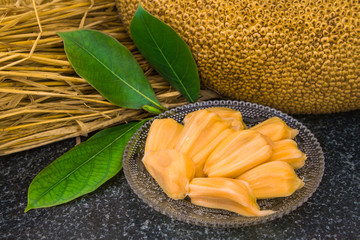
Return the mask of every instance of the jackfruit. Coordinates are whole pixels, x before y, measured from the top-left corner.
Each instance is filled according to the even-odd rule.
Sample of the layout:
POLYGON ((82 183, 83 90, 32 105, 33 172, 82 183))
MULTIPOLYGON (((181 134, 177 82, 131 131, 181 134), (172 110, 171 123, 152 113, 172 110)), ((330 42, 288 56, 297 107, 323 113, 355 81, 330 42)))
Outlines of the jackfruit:
POLYGON ((229 123, 223 121, 218 114, 206 110, 202 110, 190 116, 186 122, 176 144, 175 149, 186 155, 190 160, 213 140, 215 139, 217 135, 221 133, 225 129, 230 127, 229 123))
POLYGON ((272 117, 250 128, 252 130, 254 130, 268 137, 273 141, 276 141, 284 139, 295 138, 295 136, 300 132, 296 129, 293 129, 288 126, 281 118, 277 117, 272 117))
POLYGON ((147 138, 145 146, 145 155, 149 152, 154 151, 170 149, 174 148, 180 134, 184 126, 182 125, 171 118, 166 119, 155 119, 151 125, 147 138))
POLYGON ((267 105, 288 113, 325 113, 345 111, 360 108, 360 34, 359 2, 355 1, 295 1, 223 0, 201 1, 179 0, 115 0, 119 14, 127 30, 139 3, 147 10, 171 26, 188 44, 196 61, 202 82, 206 86, 225 96, 241 100, 267 105))
POLYGON ((266 138, 261 134, 256 131, 250 130, 241 130, 233 133, 226 137, 213 151, 207 159, 204 166, 204 173, 209 177, 226 177, 233 178, 250 169, 270 159, 272 152, 272 147, 266 138))
POLYGON ((257 199, 261 199, 281 197, 285 197, 289 196, 299 189, 304 186, 304 182, 300 179, 299 179, 294 170, 288 163, 281 161, 272 161, 260 165, 244 173, 236 178, 247 182, 252 190, 254 195, 257 199))
POLYGON ((206 207, 226 210, 234 212, 244 216, 265 216, 273 213, 275 211, 269 210, 260 210, 252 191, 249 186, 245 181, 226 178, 194 178, 190 183, 189 188, 189 192, 188 194, 193 204, 206 207))
POLYGON ((142 160, 147 170, 150 174, 156 181, 166 194, 171 198, 176 200, 185 198, 188 191, 189 183, 194 176, 195 168, 192 161, 183 154, 175 150, 172 149, 168 150, 161 150, 154 152, 150 152, 144 156, 142 160))
POLYGON ((195 177, 201 177, 205 176, 205 174, 203 170, 205 162, 208 157, 213 151, 224 139, 235 131, 235 130, 231 128, 228 128, 224 130, 218 135, 208 144, 196 154, 192 157, 192 161, 194 162, 196 170, 195 175, 195 177))
POLYGON ((298 147, 296 142, 294 140, 290 139, 287 139, 279 141, 273 143, 273 149, 272 147, 273 152, 271 157, 270 157, 269 161, 282 161, 286 162, 291 165, 294 169, 298 169, 304 166, 305 165, 305 161, 307 158, 306 154, 301 151, 298 147))
MULTIPOLYGON (((219 115, 223 121, 228 122, 233 129, 238 130, 246 129, 247 127, 245 123, 243 121, 241 112, 229 108, 223 107, 215 107, 211 108, 208 108, 205 110, 215 113, 219 115)), ((199 110, 194 112, 187 114, 183 121, 185 125, 189 118, 190 119, 192 115, 196 114, 200 111, 205 111, 203 110, 199 110)))

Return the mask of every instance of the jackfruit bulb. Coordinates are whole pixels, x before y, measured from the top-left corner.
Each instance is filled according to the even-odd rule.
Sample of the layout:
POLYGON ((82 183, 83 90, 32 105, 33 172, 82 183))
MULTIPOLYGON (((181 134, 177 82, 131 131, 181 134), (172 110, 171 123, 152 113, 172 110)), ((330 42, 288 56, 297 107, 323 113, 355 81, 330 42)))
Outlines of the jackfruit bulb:
POLYGON ((284 139, 292 139, 296 137, 299 132, 297 129, 293 129, 286 124, 281 118, 277 117, 271 117, 250 128, 250 130, 253 130, 258 132, 264 135, 269 138, 273 141, 276 141, 284 139))
POLYGON ((281 161, 272 161, 260 165, 244 173, 237 178, 247 182, 252 190, 254 195, 257 199, 261 199, 281 197, 285 197, 289 196, 299 189, 304 186, 304 182, 300 179, 298 177, 294 170, 288 163, 281 161))
POLYGON ((197 64, 201 80, 204 85, 227 97, 267 105, 288 113, 327 113, 351 110, 360 108, 360 7, 358 1, 294 1, 223 0, 201 1, 179 0, 116 0, 119 15, 127 29, 139 3, 148 11, 169 25, 183 38, 190 48, 197 64))
POLYGON ((207 145, 196 154, 194 155, 192 159, 196 167, 196 171, 195 176, 197 177, 201 177, 205 176, 204 170, 204 165, 206 161, 209 156, 218 145, 227 137, 231 134, 235 132, 235 130, 231 128, 229 128, 224 130, 218 135, 207 145))
POLYGON ((145 147, 145 155, 150 152, 154 151, 170 149, 173 149, 178 140, 178 139, 183 128, 183 125, 171 118, 165 119, 155 119, 151 125, 149 131, 146 142, 145 147))
MULTIPOLYGON (((175 149, 184 154, 191 160, 196 155, 204 148, 208 146, 222 131, 230 127, 230 123, 223 121, 219 115, 213 112, 206 110, 202 110, 195 112, 188 117, 184 124, 184 127, 182 131, 176 144, 175 149)), ((197 168, 199 173, 201 167, 196 161, 197 168)))
POLYGON ((168 150, 161 150, 153 152, 150 152, 144 156, 142 160, 147 170, 150 174, 156 181, 166 194, 171 198, 176 200, 183 199, 186 195, 188 191, 189 183, 194 176, 195 168, 192 161, 183 154, 173 149, 168 150))
MULTIPOLYGON (((230 124, 231 128, 235 130, 242 130, 247 128, 246 124, 243 121, 242 115, 240 111, 237 111, 229 108, 223 107, 214 107, 210 108, 206 108, 205 110, 211 112, 215 113, 220 116, 221 119, 226 122, 230 124)), ((186 123, 191 117, 192 116, 197 113, 204 110, 199 110, 194 112, 193 112, 186 115, 183 121, 185 125, 186 123)))
POLYGON ((249 129, 243 124, 241 113, 231 109, 221 108, 210 108, 196 111, 186 115, 183 120, 184 126, 172 119, 160 119, 154 120, 150 128, 146 142, 145 152, 142 160, 146 169, 168 196, 173 199, 183 199, 188 195, 193 204, 211 208, 228 210, 246 216, 261 216, 272 214, 273 210, 260 210, 256 199, 263 199, 289 196, 304 186, 304 182, 299 178, 294 170, 304 166, 307 155, 299 149, 293 138, 298 134, 298 130, 290 128, 283 120, 277 117, 271 117, 249 129))
POLYGON ((227 108, 214 107, 216 108, 209 108, 195 111, 186 115, 183 120, 184 124, 184 129, 181 134, 175 148, 176 149, 185 154, 194 162, 196 169, 196 177, 200 177, 204 176, 203 167, 208 156, 223 139, 235 131, 246 128, 246 126, 242 119, 242 116, 240 112, 227 108))
POLYGON ((301 151, 298 147, 296 142, 294 140, 290 139, 285 139, 283 140, 274 142, 272 150, 273 150, 272 156, 270 157, 269 161, 282 161, 286 162, 291 165, 294 169, 298 169, 303 167, 305 165, 305 161, 307 158, 306 154, 301 151))
POLYGON ((271 157, 272 151, 272 147, 266 138, 261 134, 252 130, 241 130, 233 133, 226 137, 212 152, 207 159, 204 166, 204 173, 209 177, 226 177, 233 178, 238 176, 242 173, 266 161, 271 157))
POLYGON ((244 216, 266 216, 275 212, 271 210, 260 210, 253 193, 247 182, 240 180, 225 178, 195 178, 190 182, 189 189, 189 196, 193 204, 206 207, 220 209, 224 209, 230 211, 235 212, 244 216))

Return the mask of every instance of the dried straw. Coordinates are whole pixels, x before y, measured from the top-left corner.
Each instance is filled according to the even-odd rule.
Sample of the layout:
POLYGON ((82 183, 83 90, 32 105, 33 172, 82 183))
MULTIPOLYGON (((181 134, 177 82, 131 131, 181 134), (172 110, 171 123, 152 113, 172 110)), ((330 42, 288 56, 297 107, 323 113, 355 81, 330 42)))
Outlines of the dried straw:
MULTIPOLYGON (((130 50, 146 74, 160 102, 165 106, 169 108, 188 103, 180 94, 169 86, 160 76, 153 72, 149 65, 139 53, 130 39, 118 17, 113 0, 4 0, 0 1, 0 156, 36 147, 64 139, 87 135, 88 133, 114 125, 142 119, 150 115, 142 110, 125 109, 115 106, 107 101, 83 79, 77 76, 68 61, 64 52, 62 40, 55 32, 69 31, 82 28, 99 30, 113 36, 130 50)), ((216 94, 202 89, 200 100, 215 98, 216 94)))

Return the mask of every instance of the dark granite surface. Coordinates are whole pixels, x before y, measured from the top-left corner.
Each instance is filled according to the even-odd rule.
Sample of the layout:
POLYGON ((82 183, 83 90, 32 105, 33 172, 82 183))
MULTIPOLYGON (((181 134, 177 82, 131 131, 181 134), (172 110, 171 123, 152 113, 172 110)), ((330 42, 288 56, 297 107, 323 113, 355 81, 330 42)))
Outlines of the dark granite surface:
POLYGON ((23 152, 0 157, 0 239, 349 239, 360 239, 360 110, 344 113, 326 115, 298 116, 293 116, 306 125, 317 137, 324 151, 326 164, 323 179, 318 189, 310 199, 300 207, 288 215, 271 222, 254 226, 235 229, 209 228, 191 225, 171 219, 153 210, 141 201, 132 191, 127 183, 122 171, 116 176, 94 192, 63 205, 45 209, 32 210, 25 214, 24 210, 26 206, 28 186, 37 173, 54 160, 75 145, 75 139, 68 140, 23 152))

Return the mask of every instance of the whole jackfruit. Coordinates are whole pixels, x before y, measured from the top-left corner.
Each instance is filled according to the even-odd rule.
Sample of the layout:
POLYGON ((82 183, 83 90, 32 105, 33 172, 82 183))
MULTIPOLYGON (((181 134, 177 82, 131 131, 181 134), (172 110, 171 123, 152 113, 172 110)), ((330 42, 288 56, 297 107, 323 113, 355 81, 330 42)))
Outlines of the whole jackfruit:
POLYGON ((289 113, 326 113, 360 109, 360 7, 358 1, 342 1, 338 0, 322 1, 304 1, 292 0, 288 1, 230 0, 195 1, 183 0, 116 0, 120 16, 127 30, 139 3, 147 10, 168 24, 181 36, 189 46, 197 63, 201 79, 204 85, 215 90, 225 96, 270 106, 289 113))

